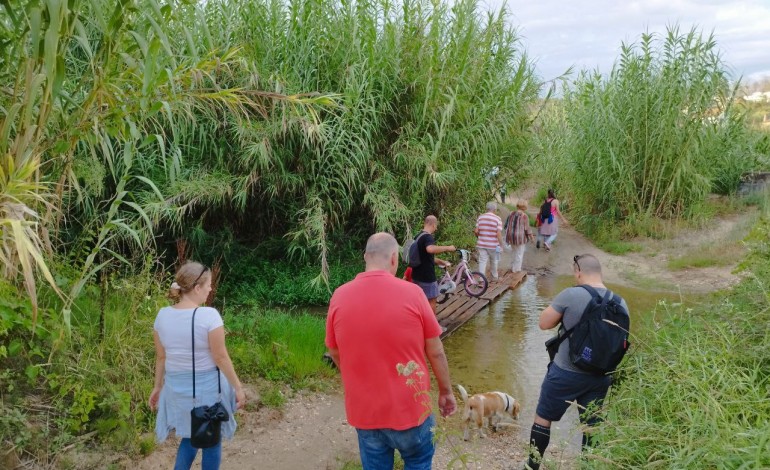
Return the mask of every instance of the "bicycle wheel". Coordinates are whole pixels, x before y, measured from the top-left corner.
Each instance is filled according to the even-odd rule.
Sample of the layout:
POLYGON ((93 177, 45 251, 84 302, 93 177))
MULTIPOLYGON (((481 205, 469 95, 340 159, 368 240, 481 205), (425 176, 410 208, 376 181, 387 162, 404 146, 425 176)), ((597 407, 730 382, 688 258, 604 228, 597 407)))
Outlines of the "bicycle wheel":
POLYGON ((439 294, 439 295, 436 299, 437 304, 442 304, 446 302, 449 298, 449 294, 445 293, 446 294, 439 294))
POLYGON ((485 293, 488 287, 488 282, 486 278, 482 273, 478 272, 471 272, 471 277, 470 279, 466 277, 463 282, 464 288, 467 294, 473 297, 479 297, 485 293))

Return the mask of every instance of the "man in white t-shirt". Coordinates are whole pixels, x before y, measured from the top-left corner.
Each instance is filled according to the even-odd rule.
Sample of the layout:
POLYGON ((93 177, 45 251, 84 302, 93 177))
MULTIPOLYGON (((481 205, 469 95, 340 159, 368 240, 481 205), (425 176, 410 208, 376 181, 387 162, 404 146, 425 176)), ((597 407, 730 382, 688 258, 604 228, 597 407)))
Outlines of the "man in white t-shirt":
POLYGON ((503 243, 502 235, 503 225, 501 218, 497 214, 497 204, 494 202, 488 202, 486 206, 487 211, 478 217, 474 231, 477 237, 477 247, 479 255, 479 271, 486 276, 486 269, 487 263, 491 258, 491 280, 496 281, 498 278, 498 252, 503 243))

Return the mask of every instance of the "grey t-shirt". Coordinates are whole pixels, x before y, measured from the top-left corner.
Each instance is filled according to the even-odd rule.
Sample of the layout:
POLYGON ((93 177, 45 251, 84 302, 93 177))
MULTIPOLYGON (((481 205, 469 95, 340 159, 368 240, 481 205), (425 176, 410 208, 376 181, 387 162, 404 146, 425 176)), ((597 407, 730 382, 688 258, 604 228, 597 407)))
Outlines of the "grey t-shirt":
MULTIPOLYGON (((591 299, 591 294, 585 289, 581 287, 570 287, 562 291, 555 297, 550 306, 563 315, 562 320, 565 329, 569 329, 575 326, 579 322, 586 307, 591 299)), ((569 359, 569 337, 566 340, 562 342, 556 355, 553 361, 562 369, 583 374, 591 374, 574 366, 569 359)), ((607 290, 606 288, 594 288, 600 296, 604 296, 607 290)), ((628 307, 624 299, 621 298, 621 303, 628 313, 628 307)))

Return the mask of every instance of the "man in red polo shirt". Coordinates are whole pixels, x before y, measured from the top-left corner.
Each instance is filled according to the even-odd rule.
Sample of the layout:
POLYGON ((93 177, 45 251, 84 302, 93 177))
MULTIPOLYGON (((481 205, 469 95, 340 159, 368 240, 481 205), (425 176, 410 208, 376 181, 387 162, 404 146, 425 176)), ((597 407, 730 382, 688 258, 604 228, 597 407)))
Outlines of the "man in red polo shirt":
POLYGON ((394 449, 398 449, 407 470, 430 470, 434 451, 432 428, 435 424, 429 397, 430 381, 426 355, 437 380, 439 389, 438 407, 443 417, 454 414, 457 405, 452 390, 447 361, 440 338, 441 329, 423 292, 417 285, 395 277, 399 260, 399 246, 394 237, 386 233, 376 233, 369 238, 364 257, 366 264, 365 271, 335 291, 330 302, 326 326, 326 345, 333 360, 340 370, 344 389, 347 420, 357 431, 363 469, 393 468, 394 449))

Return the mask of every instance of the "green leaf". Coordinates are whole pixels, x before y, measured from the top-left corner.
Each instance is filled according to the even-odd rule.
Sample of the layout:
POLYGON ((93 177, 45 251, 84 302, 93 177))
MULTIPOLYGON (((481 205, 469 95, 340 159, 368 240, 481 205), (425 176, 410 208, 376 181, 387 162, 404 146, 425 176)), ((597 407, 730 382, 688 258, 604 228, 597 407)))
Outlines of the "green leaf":
POLYGON ((40 372, 40 366, 34 365, 30 365, 32 366, 27 366, 25 369, 25 374, 31 382, 35 380, 38 376, 40 372))
POLYGON ((23 346, 23 342, 19 339, 15 339, 10 342, 10 343, 7 350, 9 355, 12 357, 17 355, 21 350, 23 346))

